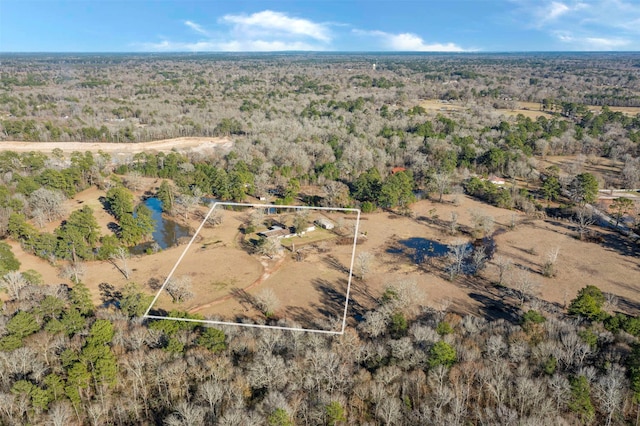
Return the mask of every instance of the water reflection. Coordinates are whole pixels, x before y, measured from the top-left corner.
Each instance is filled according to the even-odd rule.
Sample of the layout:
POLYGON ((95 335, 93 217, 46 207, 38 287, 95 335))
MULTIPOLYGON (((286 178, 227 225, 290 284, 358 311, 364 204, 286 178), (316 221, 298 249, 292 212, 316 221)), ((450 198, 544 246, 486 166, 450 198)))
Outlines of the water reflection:
POLYGON ((162 249, 177 245, 180 239, 186 237, 190 236, 190 229, 171 220, 165 219, 162 214, 162 202, 156 197, 146 198, 143 204, 151 210, 153 220, 155 221, 155 227, 152 235, 153 241, 142 243, 135 246, 130 249, 132 254, 141 254, 145 252, 153 246, 154 242, 162 249))

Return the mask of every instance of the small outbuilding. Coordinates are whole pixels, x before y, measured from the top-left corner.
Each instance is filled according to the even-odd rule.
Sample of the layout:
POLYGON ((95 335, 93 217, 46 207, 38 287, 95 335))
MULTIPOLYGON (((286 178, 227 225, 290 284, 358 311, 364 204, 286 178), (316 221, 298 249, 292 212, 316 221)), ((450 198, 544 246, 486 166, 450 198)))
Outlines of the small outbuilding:
POLYGON ((504 185, 505 183, 505 182, 504 178, 496 176, 497 175, 493 175, 488 178, 488 179, 492 184, 499 185, 504 185))
POLYGON ((330 230, 334 228, 335 225, 329 219, 325 218, 319 218, 314 221, 316 225, 324 229, 330 230))

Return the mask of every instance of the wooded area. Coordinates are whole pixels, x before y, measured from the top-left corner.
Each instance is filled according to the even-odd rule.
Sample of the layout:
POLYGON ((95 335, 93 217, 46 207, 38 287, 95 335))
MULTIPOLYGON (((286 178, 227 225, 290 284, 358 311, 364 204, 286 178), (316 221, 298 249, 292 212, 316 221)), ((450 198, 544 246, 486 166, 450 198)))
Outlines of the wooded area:
MULTIPOLYGON (((538 298, 532 272, 549 279, 557 275, 559 247, 545 253, 534 271, 520 265, 538 246, 518 258, 504 258, 468 245, 516 229, 526 221, 567 221, 567 232, 577 239, 623 254, 630 270, 638 269, 638 204, 622 195, 607 204, 599 200, 599 189, 636 189, 640 186, 640 116, 632 109, 640 106, 640 56, 633 54, 300 55, 2 55, 0 67, 0 150, 3 141, 116 142, 125 144, 186 136, 230 137, 232 148, 212 151, 154 151, 118 156, 103 152, 0 152, 0 238, 0 288, 5 291, 0 312, 0 423, 222 425, 361 424, 637 424, 640 417, 640 298, 620 302, 617 295, 599 290, 596 278, 563 305, 538 298), (143 198, 158 197, 165 215, 188 226, 202 217, 203 198, 362 209, 363 214, 386 214, 436 226, 444 234, 466 239, 443 244, 446 253, 433 264, 429 254, 411 253, 425 269, 465 288, 474 279, 502 297, 484 302, 508 313, 503 319, 426 303, 415 284, 397 277, 359 313, 342 336, 221 326, 209 328, 187 322, 140 320, 152 297, 144 283, 86 283, 85 276, 93 262, 109 261, 129 280, 131 247, 150 242, 143 256, 155 256, 160 250, 151 237, 155 222, 143 198), (472 225, 461 226, 458 215, 417 217, 412 207, 417 198, 430 198, 434 203, 456 205, 462 193, 514 215, 510 225, 498 224, 490 213, 470 212, 472 225), (61 281, 45 280, 37 270, 23 270, 9 243, 56 268, 61 281), (103 192, 97 207, 111 218, 105 231, 96 219, 97 209, 73 198, 90 187, 103 192), (536 117, 510 113, 520 102, 536 103, 536 117), (482 274, 489 263, 500 276, 493 281, 482 274), (603 225, 592 209, 608 212, 612 219, 603 225), (95 306, 90 289, 99 287, 101 306, 95 306), (439 106, 435 111, 421 106, 426 100, 439 106)), ((189 283, 176 281, 170 289, 175 316, 203 318, 180 310, 180 302, 189 295, 189 283)), ((366 285, 374 255, 365 251, 358 256, 354 279, 366 285)), ((275 314, 263 294, 264 321, 291 326, 275 314)), ((265 226, 265 217, 253 214, 237 232, 265 226)), ((221 226, 221 216, 212 216, 207 226, 221 226)), ((274 255, 259 246, 253 255, 274 255)))

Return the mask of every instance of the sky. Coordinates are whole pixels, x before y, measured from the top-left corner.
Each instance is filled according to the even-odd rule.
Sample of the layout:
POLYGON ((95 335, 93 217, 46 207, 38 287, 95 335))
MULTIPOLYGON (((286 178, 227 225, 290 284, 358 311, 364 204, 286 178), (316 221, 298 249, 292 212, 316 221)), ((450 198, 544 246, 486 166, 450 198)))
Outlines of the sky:
POLYGON ((0 0, 0 52, 226 52, 297 51, 372 51, 487 52, 568 51, 640 51, 640 0, 317 0, 198 0, 0 0))

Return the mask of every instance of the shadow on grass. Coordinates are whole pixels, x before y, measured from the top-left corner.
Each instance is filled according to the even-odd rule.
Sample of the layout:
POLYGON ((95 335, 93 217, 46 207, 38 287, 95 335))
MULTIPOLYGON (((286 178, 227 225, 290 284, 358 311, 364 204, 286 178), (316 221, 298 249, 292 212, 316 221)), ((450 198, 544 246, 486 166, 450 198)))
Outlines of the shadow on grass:
POLYGON ((515 324, 519 324, 520 318, 519 309, 506 302, 499 297, 473 292, 469 294, 470 298, 480 303, 481 305, 479 309, 484 318, 491 321, 501 319, 515 324))

